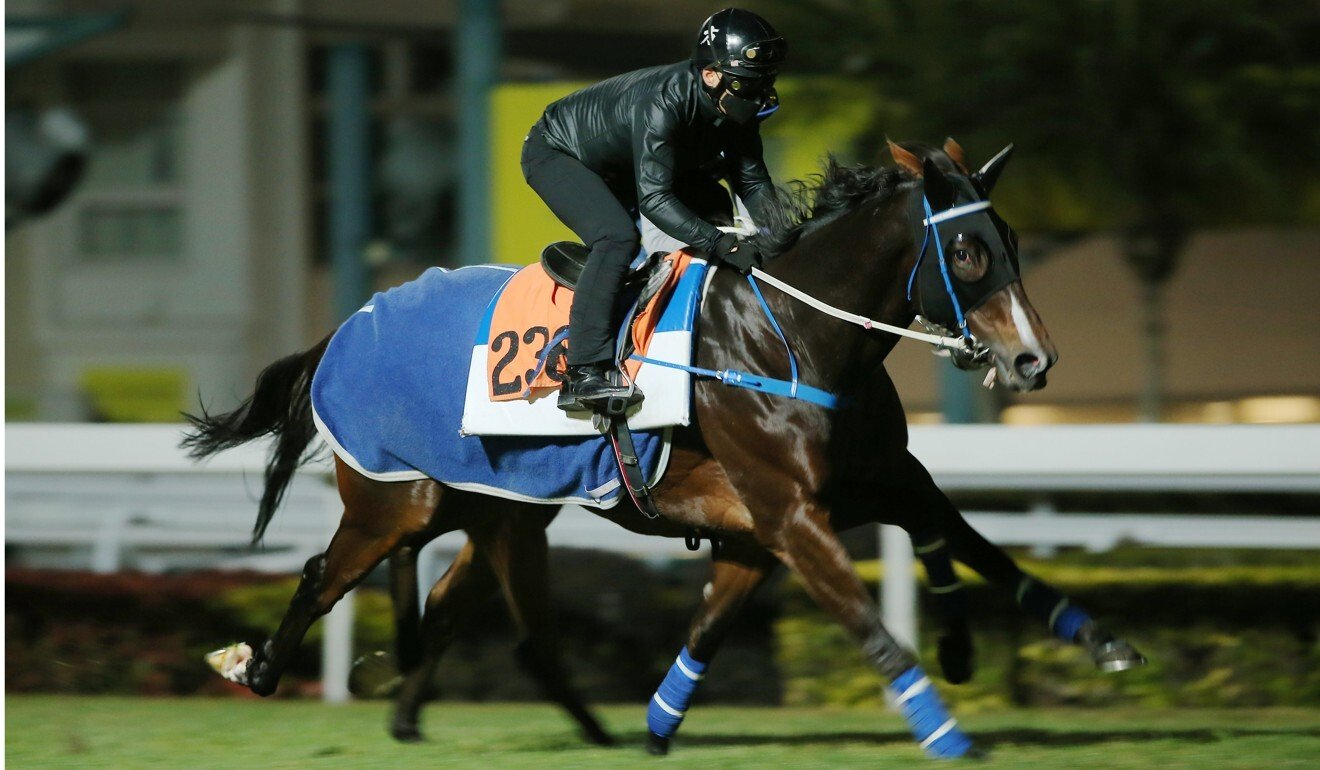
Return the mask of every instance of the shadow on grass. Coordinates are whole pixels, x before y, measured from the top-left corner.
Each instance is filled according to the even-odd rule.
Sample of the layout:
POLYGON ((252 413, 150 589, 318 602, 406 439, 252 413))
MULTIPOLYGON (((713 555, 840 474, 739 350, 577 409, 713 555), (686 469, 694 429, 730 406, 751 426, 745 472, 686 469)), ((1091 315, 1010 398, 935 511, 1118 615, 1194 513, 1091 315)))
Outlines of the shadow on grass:
MULTIPOLYGON (((1099 745, 1108 743, 1170 741, 1198 744, 1213 743, 1228 739, 1255 737, 1320 737, 1320 728, 1266 729, 1238 728, 1155 729, 1141 730, 1049 730, 1013 728, 1009 729, 971 731, 972 738, 980 747, 987 748, 1003 745, 1020 745, 1058 747, 1099 745)), ((776 745, 801 746, 857 743, 877 745, 912 743, 911 733, 894 731, 875 732, 828 732, 811 734, 771 735, 733 735, 702 733, 678 736, 674 742, 682 746, 703 747, 776 745)), ((648 736, 640 731, 615 735, 621 745, 644 744, 648 736)))

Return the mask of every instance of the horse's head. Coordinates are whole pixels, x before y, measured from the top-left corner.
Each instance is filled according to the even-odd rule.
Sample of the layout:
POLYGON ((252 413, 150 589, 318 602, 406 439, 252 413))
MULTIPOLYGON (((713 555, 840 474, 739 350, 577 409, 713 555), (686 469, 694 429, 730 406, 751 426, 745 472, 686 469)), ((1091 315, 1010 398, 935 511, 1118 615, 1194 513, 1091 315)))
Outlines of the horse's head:
POLYGON ((921 250, 909 282, 909 296, 926 322, 952 331, 969 341, 972 354, 953 354, 954 364, 966 369, 994 364, 998 379, 1016 391, 1032 391, 1046 386, 1046 372, 1059 356, 1047 331, 1021 285, 1016 234, 989 205, 988 197, 1013 149, 1008 146, 977 172, 968 172, 962 148, 950 138, 941 151, 916 145, 888 144, 897 165, 923 180, 923 196, 915 203, 916 240, 921 250))

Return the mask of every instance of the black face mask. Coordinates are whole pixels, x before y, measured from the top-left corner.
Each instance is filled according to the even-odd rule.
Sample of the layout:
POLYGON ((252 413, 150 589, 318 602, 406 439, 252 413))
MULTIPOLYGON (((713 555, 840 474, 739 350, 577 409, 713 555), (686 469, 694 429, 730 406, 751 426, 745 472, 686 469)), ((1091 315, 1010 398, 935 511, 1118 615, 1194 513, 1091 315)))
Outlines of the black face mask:
POLYGON ((733 75, 726 73, 721 76, 721 82, 713 89, 709 89, 720 109, 730 120, 741 125, 748 124, 758 117, 768 117, 778 106, 778 97, 774 87, 774 76, 762 77, 749 77, 733 75))
MULTIPOLYGON (((954 273, 952 265, 948 264, 949 283, 964 316, 985 302, 989 297, 1020 278, 1015 235, 1003 220, 990 208, 938 223, 933 230, 921 223, 926 215, 919 201, 916 215, 917 243, 926 243, 915 280, 918 305, 922 315, 931 321, 952 330, 958 327, 957 316, 940 267, 939 251, 933 241, 937 233, 947 257, 952 242, 958 237, 979 241, 987 256, 988 264, 985 274, 976 281, 962 281, 954 273)), ((968 179, 957 176, 946 176, 927 160, 925 172, 925 195, 935 213, 985 199, 968 179)))

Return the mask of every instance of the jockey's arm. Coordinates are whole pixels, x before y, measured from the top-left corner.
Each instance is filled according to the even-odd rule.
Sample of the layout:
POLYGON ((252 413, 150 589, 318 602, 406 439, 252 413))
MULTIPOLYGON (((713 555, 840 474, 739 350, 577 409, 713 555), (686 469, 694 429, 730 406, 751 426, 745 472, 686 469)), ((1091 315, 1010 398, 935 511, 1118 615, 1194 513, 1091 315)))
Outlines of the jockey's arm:
POLYGON ((762 225, 768 222, 767 205, 773 198, 774 187, 763 157, 763 147, 757 126, 749 126, 736 133, 729 162, 730 186, 746 206, 755 223, 762 225))
POLYGON ((634 114, 633 135, 638 204, 640 213, 657 226, 660 230, 683 243, 711 251, 723 235, 717 228, 696 216, 674 193, 675 149, 673 142, 676 120, 676 109, 667 104, 662 97, 638 107, 634 114))

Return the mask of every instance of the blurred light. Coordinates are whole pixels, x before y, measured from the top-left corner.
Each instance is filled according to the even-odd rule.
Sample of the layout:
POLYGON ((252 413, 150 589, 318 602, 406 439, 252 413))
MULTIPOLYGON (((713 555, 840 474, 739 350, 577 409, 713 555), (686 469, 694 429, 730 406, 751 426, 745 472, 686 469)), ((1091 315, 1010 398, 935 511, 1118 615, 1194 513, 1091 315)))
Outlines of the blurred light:
POLYGON ((907 415, 907 420, 910 425, 922 425, 943 424, 943 413, 936 411, 927 411, 925 412, 909 412, 907 415))
POLYGON ((1222 401, 1218 402, 1211 402, 1203 405, 1201 419, 1197 422, 1214 423, 1231 423, 1235 421, 1235 409, 1231 402, 1222 401))
POLYGON ((1308 396, 1284 396, 1282 397, 1257 397, 1241 399, 1237 404, 1239 422, 1250 423, 1297 423, 1320 422, 1320 398, 1308 396))
POLYGON ((1048 405, 1013 405, 1004 409, 1001 414, 1001 423, 1012 425, 1040 425, 1058 423, 1067 421, 1066 416, 1069 410, 1063 407, 1048 405))

